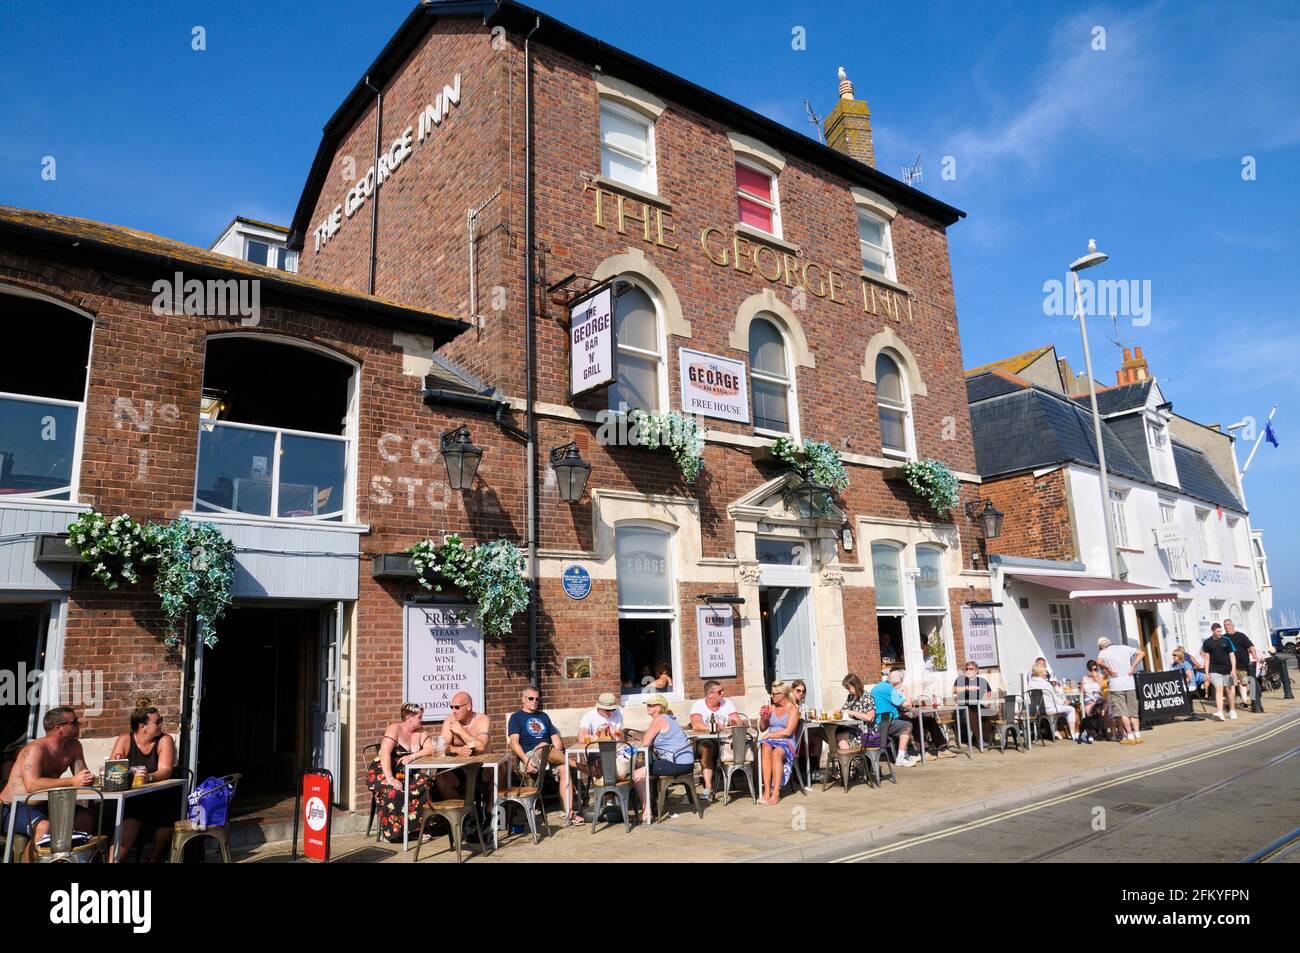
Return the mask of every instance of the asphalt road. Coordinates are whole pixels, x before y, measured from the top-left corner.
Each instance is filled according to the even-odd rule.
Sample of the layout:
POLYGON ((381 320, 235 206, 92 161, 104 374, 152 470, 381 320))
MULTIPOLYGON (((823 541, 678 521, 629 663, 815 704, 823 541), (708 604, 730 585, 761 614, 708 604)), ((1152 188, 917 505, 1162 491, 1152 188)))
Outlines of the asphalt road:
MULTIPOLYGON (((840 862, 1017 862, 1021 863, 1206 862, 1237 862, 1300 827, 1300 719, 1292 719, 1282 726, 1259 732, 1215 750, 1158 765, 960 822, 912 831, 862 849, 840 852, 819 859, 840 862)), ((1275 852, 1272 862, 1300 863, 1300 848, 1275 852)))

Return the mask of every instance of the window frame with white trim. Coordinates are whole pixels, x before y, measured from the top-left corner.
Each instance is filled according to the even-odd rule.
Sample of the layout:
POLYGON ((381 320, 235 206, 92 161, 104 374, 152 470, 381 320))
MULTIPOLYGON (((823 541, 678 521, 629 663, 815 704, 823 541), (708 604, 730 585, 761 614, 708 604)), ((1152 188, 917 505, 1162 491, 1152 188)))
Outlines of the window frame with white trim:
POLYGON ((657 150, 654 119, 641 112, 602 95, 599 104, 599 139, 601 175, 609 180, 651 195, 658 194, 657 150), (611 131, 606 122, 607 114, 614 119, 637 126, 645 132, 645 155, 640 155, 609 141, 611 131), (643 177, 641 181, 630 182, 615 172, 614 157, 642 164, 643 177))
POLYGON ((1110 487, 1109 492, 1109 499, 1110 515, 1115 536, 1115 544, 1117 549, 1140 549, 1132 545, 1133 539, 1129 531, 1128 508, 1127 504, 1129 491, 1122 488, 1110 487))
POLYGON ((735 192, 737 199, 737 223, 745 227, 752 228, 761 233, 784 240, 780 202, 779 171, 755 160, 737 154, 733 156, 734 162, 735 192), (770 201, 754 193, 746 191, 741 185, 738 169, 742 166, 751 171, 767 178, 770 184, 770 201), (768 209, 772 227, 768 229, 744 221, 741 214, 741 201, 748 201, 768 209))
POLYGON ((1055 654, 1059 656, 1063 653, 1075 652, 1078 647, 1076 643, 1073 612, 1073 605, 1068 601, 1048 601, 1049 622, 1052 634, 1055 654))
POLYGON ((769 312, 761 312, 750 321, 748 330, 749 344, 750 402, 755 435, 776 437, 786 436, 798 444, 800 438, 796 370, 790 336, 782 321, 769 312), (780 377, 769 370, 759 368, 755 360, 754 337, 756 327, 761 324, 770 327, 775 333, 781 347, 784 366, 784 376, 780 377), (760 426, 757 400, 761 384, 783 388, 786 413, 786 430, 760 426))
POLYGON ((883 216, 859 205, 857 209, 857 221, 860 256, 863 274, 893 282, 897 280, 892 238, 891 222, 883 216), (863 226, 867 221, 880 228, 881 244, 868 241, 863 234, 863 226), (868 266, 867 249, 873 250, 882 257, 881 270, 877 271, 875 266, 868 266))
POLYGON ((624 413, 636 409, 655 414, 665 413, 669 408, 671 400, 667 377, 667 345, 666 322, 663 306, 655 290, 634 276, 621 275, 614 281, 615 291, 612 303, 615 329, 615 378, 607 390, 608 410, 624 413), (618 332, 622 330, 619 299, 632 290, 644 295, 649 302, 654 321, 654 336, 656 347, 654 352, 624 342, 618 332), (628 386, 624 384, 624 370, 630 364, 642 363, 654 360, 655 406, 647 407, 624 400, 628 386))
POLYGON ((908 461, 916 459, 916 445, 913 421, 912 395, 905 362, 893 349, 885 348, 875 355, 877 420, 880 431, 882 456, 908 461), (882 396, 880 365, 881 360, 888 360, 895 369, 899 386, 900 398, 882 396), (897 447, 886 443, 885 413, 901 415, 896 425, 901 428, 904 447, 897 447))
MULTIPOLYGON (((676 541, 677 527, 648 520, 631 519, 618 521, 613 528, 613 551, 619 622, 619 674, 620 694, 624 704, 635 703, 650 694, 659 694, 657 690, 647 690, 635 680, 639 679, 638 664, 634 660, 631 674, 624 671, 624 622, 643 622, 651 620, 667 626, 666 635, 657 636, 666 642, 667 658, 651 663, 651 675, 656 664, 661 661, 669 665, 672 687, 664 696, 673 699, 683 698, 685 673, 681 663, 680 611, 673 551, 676 541), (621 557, 620 538, 627 540, 626 532, 648 534, 658 537, 662 545, 662 555, 656 551, 652 556, 664 559, 667 603, 624 602, 626 591, 623 586, 624 574, 620 563, 621 557), (626 679, 634 682, 631 690, 623 686, 626 679)), ((639 571, 633 574, 639 577, 646 575, 639 571)))

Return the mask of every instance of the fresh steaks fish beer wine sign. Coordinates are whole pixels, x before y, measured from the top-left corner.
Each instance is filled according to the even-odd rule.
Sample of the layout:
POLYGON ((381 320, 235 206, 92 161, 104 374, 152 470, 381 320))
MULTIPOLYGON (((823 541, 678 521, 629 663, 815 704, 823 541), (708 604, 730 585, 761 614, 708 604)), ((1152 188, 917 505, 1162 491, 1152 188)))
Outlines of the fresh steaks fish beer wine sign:
POLYGON ((388 144, 387 149, 379 155, 378 160, 347 192, 344 202, 334 207, 313 233, 315 251, 319 251, 340 229, 344 220, 351 219, 413 152, 415 145, 423 144, 450 114, 453 106, 458 106, 461 99, 461 74, 456 73, 451 84, 444 85, 442 90, 419 114, 416 126, 408 126, 388 144))

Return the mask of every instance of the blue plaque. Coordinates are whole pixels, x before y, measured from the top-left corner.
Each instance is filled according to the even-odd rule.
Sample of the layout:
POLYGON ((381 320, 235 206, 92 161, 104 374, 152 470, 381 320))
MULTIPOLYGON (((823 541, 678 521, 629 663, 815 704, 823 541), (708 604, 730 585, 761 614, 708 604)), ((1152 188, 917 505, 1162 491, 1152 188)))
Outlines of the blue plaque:
POLYGON ((580 600, 586 598, 591 590, 591 579, 589 571, 578 565, 571 565, 564 570, 562 577, 564 591, 571 599, 580 600))

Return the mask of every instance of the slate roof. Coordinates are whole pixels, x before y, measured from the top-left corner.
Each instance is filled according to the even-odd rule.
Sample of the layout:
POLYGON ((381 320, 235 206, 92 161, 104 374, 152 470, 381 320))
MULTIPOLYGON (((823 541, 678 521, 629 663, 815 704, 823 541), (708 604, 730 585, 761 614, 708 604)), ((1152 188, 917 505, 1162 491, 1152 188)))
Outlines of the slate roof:
MULTIPOLYGON (((1097 392, 1098 412, 1104 416, 1145 407, 1153 381, 1150 379, 1137 383, 1107 388, 1097 392)), ((1086 408, 1090 408, 1089 394, 1086 393, 1072 397, 1086 408)))
MULTIPOLYGON (((1067 463, 1075 463, 1095 469, 1098 465, 1090 408, 1086 405, 1041 387, 990 371, 968 378, 967 385, 978 472, 984 479, 1067 463)), ((1195 448, 1173 441, 1176 466, 1182 493, 1245 513, 1243 506, 1213 468, 1205 454, 1195 448)), ((1147 460, 1132 453, 1106 420, 1101 421, 1108 471, 1118 476, 1152 486, 1165 486, 1154 479, 1147 460)))
POLYGON ((1172 439, 1173 454, 1179 482, 1184 493, 1235 510, 1246 511, 1244 507, 1213 466, 1208 456, 1200 449, 1172 439))

